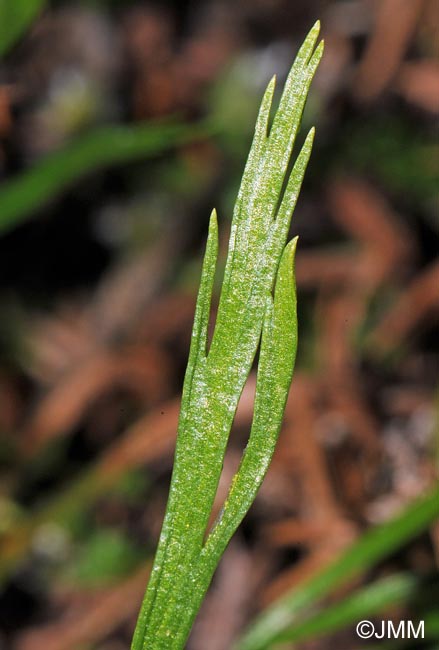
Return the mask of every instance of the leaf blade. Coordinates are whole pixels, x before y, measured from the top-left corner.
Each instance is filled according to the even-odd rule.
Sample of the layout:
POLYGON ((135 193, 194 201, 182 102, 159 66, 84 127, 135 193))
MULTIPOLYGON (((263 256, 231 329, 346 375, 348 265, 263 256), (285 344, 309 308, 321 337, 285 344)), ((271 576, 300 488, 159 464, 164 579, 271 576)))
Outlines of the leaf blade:
MULTIPOLYGON (((214 568, 203 561, 204 540, 220 476, 228 438, 240 396, 257 351, 267 305, 267 297, 271 292, 285 244, 292 210, 285 211, 281 229, 273 221, 274 210, 282 203, 282 180, 274 193, 269 182, 285 176, 310 83, 316 67, 313 52, 318 33, 318 26, 313 28, 293 67, 300 86, 294 86, 293 112, 275 131, 277 141, 267 130, 275 80, 270 82, 264 96, 252 146, 235 207, 224 278, 212 341, 207 356, 198 356, 194 365, 190 362, 187 372, 189 391, 184 391, 168 505, 153 572, 153 578, 148 587, 139 621, 140 634, 136 632, 133 650, 175 650, 183 647, 199 603, 209 584, 214 568)), ((275 298, 274 314, 278 315, 279 301, 286 292, 285 287, 275 298)), ((282 413, 277 412, 272 432, 277 435, 282 413)), ((291 101, 284 97, 283 112, 291 107, 291 101)), ((310 154, 312 139, 308 137, 305 153, 310 154)), ((285 402, 287 391, 284 387, 279 403, 285 402)), ((289 386, 293 367, 284 382, 289 386)), ((275 341, 279 344, 283 341, 280 331, 275 341)), ((284 344, 290 340, 283 331, 284 344)), ((292 268, 288 285, 292 288, 292 268)), ((297 181, 297 189, 303 180, 301 176, 297 181)), ((289 246, 286 259, 292 254, 289 246)), ((264 354, 268 344, 265 336, 264 354)), ((269 374, 266 367, 261 376, 269 374)), ((301 162, 307 158, 302 152, 301 162)), ((292 92, 290 87, 283 94, 292 92)))
POLYGON ((283 632, 294 624, 297 616, 329 594, 333 589, 347 580, 369 569, 427 528, 439 515, 439 488, 437 488, 414 502, 395 518, 370 530, 366 534, 353 544, 333 562, 291 593, 287 594, 262 613, 251 627, 237 642, 234 650, 262 650, 274 643, 283 632))
POLYGON ((71 143, 61 150, 48 155, 33 167, 16 177, 3 182, 0 192, 0 234, 7 233, 35 215, 36 211, 58 196, 64 189, 93 171, 125 162, 153 156, 172 147, 206 135, 209 129, 204 125, 192 127, 179 124, 158 124, 150 123, 127 126, 100 127, 71 143))

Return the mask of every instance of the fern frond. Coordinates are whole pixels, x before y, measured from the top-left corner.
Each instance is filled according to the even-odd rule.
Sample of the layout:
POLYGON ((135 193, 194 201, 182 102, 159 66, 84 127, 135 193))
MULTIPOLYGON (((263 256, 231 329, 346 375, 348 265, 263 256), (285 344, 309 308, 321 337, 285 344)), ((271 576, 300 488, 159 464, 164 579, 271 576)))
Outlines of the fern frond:
POLYGON ((153 569, 132 645, 132 650, 179 650, 183 647, 196 614, 224 549, 253 501, 268 468, 279 432, 293 371, 297 342, 296 300, 293 262, 297 239, 286 246, 291 217, 311 152, 314 130, 310 131, 282 192, 308 91, 323 51, 323 44, 316 45, 320 25, 316 23, 299 51, 290 73, 270 130, 268 126, 275 84, 274 77, 269 83, 261 104, 253 141, 234 209, 228 253, 212 343, 207 351, 207 331, 218 244, 216 213, 212 214, 197 304, 188 366, 184 383, 174 467, 167 509, 153 569), (226 446, 240 396, 260 343, 260 348, 254 416, 248 444, 219 520, 208 535, 207 528, 222 468, 226 446))

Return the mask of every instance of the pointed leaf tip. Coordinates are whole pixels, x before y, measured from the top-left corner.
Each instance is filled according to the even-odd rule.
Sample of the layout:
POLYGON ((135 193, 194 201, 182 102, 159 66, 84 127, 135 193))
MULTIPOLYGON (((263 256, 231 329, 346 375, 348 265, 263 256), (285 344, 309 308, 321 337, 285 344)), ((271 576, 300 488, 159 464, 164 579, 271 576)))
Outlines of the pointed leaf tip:
POLYGON ((306 137, 304 145, 306 143, 308 143, 312 145, 314 140, 315 134, 315 126, 311 127, 306 137))
POLYGON ((218 221, 217 212, 215 208, 213 208, 210 215, 209 224, 209 232, 212 231, 217 231, 218 229, 218 221))
POLYGON ((321 26, 321 22, 318 18, 314 24, 311 29, 309 33, 312 34, 310 33, 317 35, 320 33, 321 26))
POLYGON ((288 245, 289 245, 295 254, 295 250, 296 251, 299 238, 299 237, 297 234, 289 243, 288 245))
POLYGON ((284 268, 288 268, 289 272, 292 272, 294 267, 294 263, 298 240, 298 236, 296 236, 286 245, 281 259, 281 263, 284 268))
POLYGON ((275 296, 277 296, 279 292, 285 291, 288 286, 288 291, 292 291, 295 296, 295 256, 298 240, 298 236, 296 236, 286 245, 282 254, 279 266, 275 288, 275 296))

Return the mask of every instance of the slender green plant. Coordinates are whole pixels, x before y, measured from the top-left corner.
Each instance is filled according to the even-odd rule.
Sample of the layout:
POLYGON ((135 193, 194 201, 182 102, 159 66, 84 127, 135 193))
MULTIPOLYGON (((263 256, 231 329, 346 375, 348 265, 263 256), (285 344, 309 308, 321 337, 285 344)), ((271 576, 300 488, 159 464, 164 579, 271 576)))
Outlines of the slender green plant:
MULTIPOLYGON (((68 186, 89 173, 101 168, 119 164, 123 162, 152 157, 170 148, 204 136, 212 131, 212 125, 204 124, 190 126, 169 121, 131 125, 114 125, 98 127, 83 135, 60 150, 49 154, 35 165, 21 174, 2 183, 0 190, 0 235, 8 232, 28 219, 35 217, 37 210, 59 195, 68 186)), ((6 54, 17 42, 47 4, 47 0, 0 0, 0 57, 6 54)))
POLYGON ((252 144, 234 209, 228 253, 213 336, 208 350, 208 325, 218 246, 217 212, 212 212, 184 384, 174 466, 167 509, 153 568, 132 644, 132 650, 177 650, 183 647, 216 567, 230 539, 251 505, 269 466, 278 436, 293 372, 297 343, 297 329, 294 260, 297 238, 286 244, 291 219, 311 151, 314 133, 311 129, 288 177, 287 171, 310 85, 323 52, 323 41, 316 47, 320 25, 316 23, 300 49, 289 75, 272 124, 269 128, 275 78, 268 84, 261 104, 252 144), (209 532, 208 525, 221 472, 228 438, 240 396, 260 344, 253 421, 247 446, 219 517, 209 532))
POLYGON ((49 154, 34 166, 21 174, 3 183, 0 190, 0 235, 6 233, 37 214, 38 209, 61 194, 64 189, 87 174, 102 168, 155 156, 171 148, 204 136, 212 130, 208 124, 190 126, 171 122, 152 123, 136 124, 138 125, 115 125, 98 127, 56 152, 49 154))
POLYGON ((43 9, 46 4, 46 0, 0 0, 0 55, 5 54, 17 41, 31 25, 38 13, 43 9))
POLYGON ((372 593, 376 599, 377 612, 381 608, 390 592, 395 589, 394 600, 397 600, 396 590, 402 598, 405 592, 408 596, 416 586, 394 575, 395 581, 376 583, 355 595, 351 595, 343 602, 329 608, 323 599, 353 578, 365 573, 427 529, 439 516, 439 486, 435 486, 432 491, 419 498, 396 517, 369 530, 351 545, 336 559, 291 592, 284 595, 267 609, 254 621, 249 629, 235 645, 233 650, 264 650, 280 643, 291 642, 310 636, 316 636, 358 621, 370 614, 373 608, 369 597, 372 593))

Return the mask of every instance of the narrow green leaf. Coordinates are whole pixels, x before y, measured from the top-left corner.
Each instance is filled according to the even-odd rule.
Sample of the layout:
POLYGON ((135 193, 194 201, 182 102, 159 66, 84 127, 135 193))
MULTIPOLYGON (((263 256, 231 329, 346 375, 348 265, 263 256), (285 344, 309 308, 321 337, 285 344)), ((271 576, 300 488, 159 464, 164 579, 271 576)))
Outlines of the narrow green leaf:
POLYGON ((184 384, 173 473, 166 514, 152 573, 132 644, 133 650, 178 650, 183 647, 195 616, 223 550, 251 504, 268 467, 280 428, 293 370, 297 341, 297 330, 293 260, 296 241, 285 248, 291 217, 312 147, 313 131, 309 134, 293 168, 286 191, 282 190, 310 84, 322 54, 322 43, 315 49, 320 27, 317 22, 304 42, 290 73, 270 132, 268 127, 275 80, 271 80, 263 98, 255 130, 255 135, 234 209, 228 253, 216 321, 210 348, 206 355, 206 336, 212 284, 216 258, 216 226, 211 225, 195 318, 189 362, 184 384), (261 340, 262 334, 254 417, 248 445, 223 510, 223 516, 206 540, 207 528, 220 476, 228 438, 240 397, 261 340), (277 274, 274 301, 271 295, 277 274))
POLYGON ((46 0, 0 0, 0 57, 7 52, 29 27, 40 11, 46 4, 46 0))
POLYGON ((396 574, 389 577, 384 578, 355 592, 341 602, 323 609, 316 614, 292 627, 279 635, 278 640, 281 642, 285 641, 296 642, 312 638, 318 638, 360 622, 368 617, 384 611, 389 607, 408 601, 415 595, 421 584, 420 579, 410 574, 396 574))
POLYGON ((281 638, 285 632, 293 626, 304 613, 340 585, 346 583, 349 579, 366 571, 426 529, 439 515, 439 488, 410 505, 400 516, 372 529, 342 553, 340 557, 305 583, 277 601, 261 615, 236 645, 236 650, 261 650, 269 647, 281 638))
POLYGON ((202 272, 194 319, 191 343, 184 390, 182 402, 181 420, 185 419, 184 405, 190 402, 190 394, 193 382, 193 376, 198 363, 204 363, 207 355, 207 336, 212 294, 218 250, 218 227, 216 210, 212 210, 210 219, 207 244, 203 263, 202 272))
POLYGON ((100 168, 157 155, 167 149, 207 134, 208 130, 206 126, 189 126, 177 124, 154 124, 150 123, 131 126, 115 126, 101 127, 83 136, 60 151, 50 154, 30 169, 19 176, 3 183, 0 189, 0 233, 7 232, 35 214, 37 210, 56 197, 68 186, 87 174, 100 168))
MULTIPOLYGON (((257 379, 254 414, 249 440, 237 473, 234 477, 220 516, 207 538, 201 552, 195 579, 200 588, 192 597, 192 606, 195 611, 199 608, 204 594, 208 587, 216 567, 226 547, 254 500, 267 471, 275 449, 293 372, 297 346, 297 325, 294 259, 297 242, 296 238, 286 246, 279 266, 275 290, 274 305, 271 295, 268 296, 263 329, 257 379)), ((188 600, 192 594, 187 593, 188 600)))
POLYGON ((238 471, 234 478, 220 518, 207 539, 201 555, 205 562, 216 566, 228 542, 250 507, 265 476, 275 448, 292 377, 297 347, 297 322, 294 268, 294 258, 297 242, 297 237, 285 247, 279 267, 275 291, 274 306, 271 296, 268 297, 259 360, 253 421, 248 443, 238 471))

